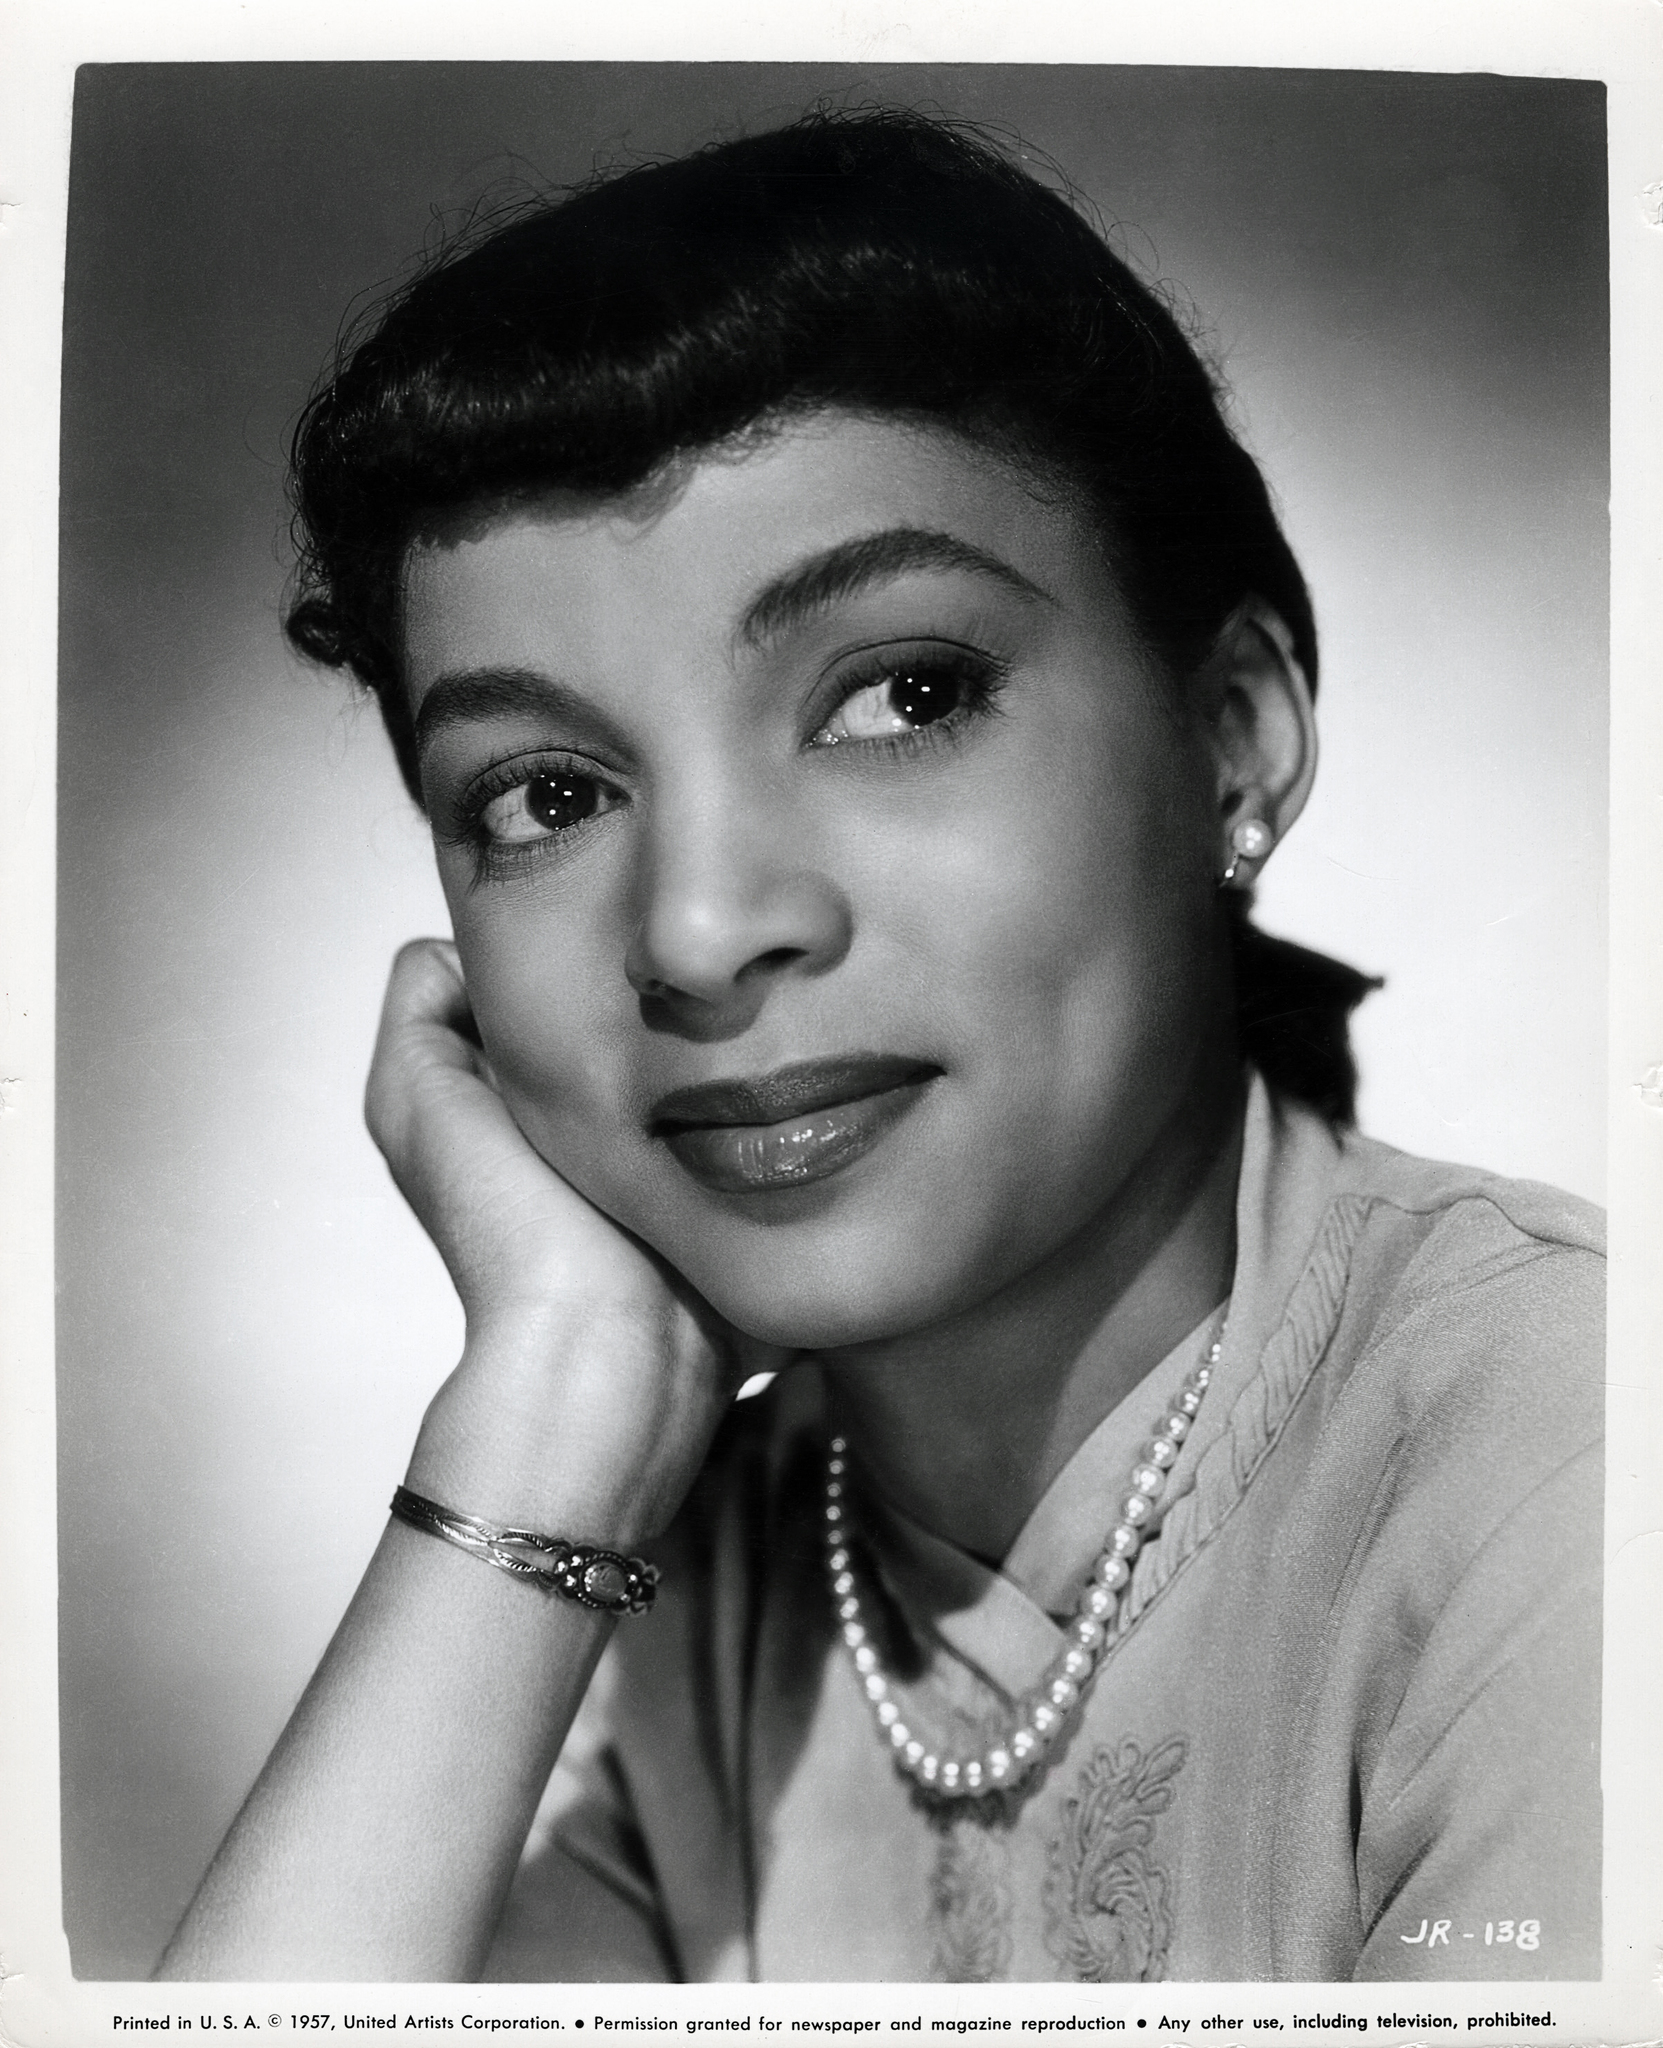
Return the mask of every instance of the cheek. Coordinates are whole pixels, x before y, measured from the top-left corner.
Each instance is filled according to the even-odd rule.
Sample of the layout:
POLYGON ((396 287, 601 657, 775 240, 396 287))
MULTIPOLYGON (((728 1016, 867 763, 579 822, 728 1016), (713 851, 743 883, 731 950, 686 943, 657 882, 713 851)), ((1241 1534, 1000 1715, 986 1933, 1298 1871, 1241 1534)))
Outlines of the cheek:
POLYGON ((1213 910, 1204 803, 1191 800, 1196 779, 1178 737, 1154 721, 1108 729, 1100 716, 1058 729, 1021 758, 1002 757, 970 792, 961 787, 939 817, 915 820, 909 857, 898 850, 889 891, 906 952, 931 964, 980 1036, 1057 1057, 1071 1039, 1092 1055, 1137 1019, 1149 1030, 1185 995, 1213 910))
POLYGON ((986 801, 972 818, 920 840, 933 915, 919 916, 911 947, 964 1086, 955 1099, 963 1120, 964 1168, 982 1181, 979 1259, 1037 1256, 1107 1197, 1178 1110, 1204 1053, 1214 1011, 1214 887, 1204 808, 1188 801, 1177 763, 1120 747, 1085 744, 1036 762, 1033 802, 986 801))

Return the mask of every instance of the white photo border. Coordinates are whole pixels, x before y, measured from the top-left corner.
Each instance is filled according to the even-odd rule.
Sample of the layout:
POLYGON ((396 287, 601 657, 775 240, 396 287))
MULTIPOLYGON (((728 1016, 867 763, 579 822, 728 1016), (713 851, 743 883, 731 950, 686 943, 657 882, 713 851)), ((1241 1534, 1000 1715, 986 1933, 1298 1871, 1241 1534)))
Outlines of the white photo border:
MULTIPOLYGON (((1256 1, 1164 0, 1158 5, 981 0, 800 0, 790 11, 698 0, 599 9, 502 1, 464 10, 419 0, 372 6, 364 0, 169 0, 154 8, 33 0, 0 11, 0 445, 7 451, 0 509, 0 686, 6 742, 0 749, 0 1296, 5 1302, 0 1490, 5 1506, 0 1635, 9 1647, 0 1797, 10 1848, 0 1873, 0 2037, 33 2048, 111 2040, 113 2015, 210 2010, 265 2029, 271 2016, 370 2007, 439 2015, 664 2016, 1058 2016, 1102 2009, 1077 1986, 716 1986, 598 1991, 595 1987, 396 1987, 396 1998, 331 1987, 125 1986, 75 1981, 61 1924, 57 1744, 52 1211, 57 407, 71 92, 81 62, 513 58, 1148 63, 1523 74, 1604 79, 1608 89, 1612 358, 1612 622, 1609 1152, 1612 1232, 1605 1683, 1606 1976, 1600 1985, 1531 1986, 1528 2003, 1552 2004, 1555 2042, 1639 2042, 1663 2035, 1663 1757, 1656 1707, 1663 1694, 1663 1534, 1659 1367, 1663 1348, 1663 999, 1663 561, 1663 10, 1651 0, 1256 1)), ((1266 2014, 1289 2007, 1291 1986, 1113 1986, 1117 2012, 1266 2014)), ((1375 2013, 1395 2009, 1391 1987, 1308 1988, 1301 2002, 1375 2013)), ((1484 2009, 1473 1985, 1417 1985, 1415 2010, 1466 2016, 1484 2009)))

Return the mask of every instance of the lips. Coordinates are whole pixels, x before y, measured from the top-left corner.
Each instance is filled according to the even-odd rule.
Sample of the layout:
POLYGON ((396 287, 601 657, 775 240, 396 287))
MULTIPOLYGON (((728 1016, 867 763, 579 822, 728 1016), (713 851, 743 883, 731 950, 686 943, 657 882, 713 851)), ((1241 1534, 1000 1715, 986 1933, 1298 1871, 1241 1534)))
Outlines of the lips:
POLYGON ((891 1055, 858 1053, 786 1066, 760 1077, 726 1080, 673 1091, 654 1103, 648 1126, 692 1177, 718 1193, 746 1193, 802 1185, 835 1173, 871 1149, 916 1106, 940 1068, 925 1062, 891 1055))

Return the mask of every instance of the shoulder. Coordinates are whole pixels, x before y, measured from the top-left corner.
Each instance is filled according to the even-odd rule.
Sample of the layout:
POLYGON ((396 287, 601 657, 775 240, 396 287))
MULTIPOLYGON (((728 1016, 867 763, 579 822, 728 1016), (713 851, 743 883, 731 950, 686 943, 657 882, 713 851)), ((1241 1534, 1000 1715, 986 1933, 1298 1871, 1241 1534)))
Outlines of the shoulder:
POLYGON ((1495 1342, 1537 1348, 1548 1338, 1575 1335, 1596 1346, 1602 1335, 1605 1236, 1603 1215, 1593 1204, 1542 1183, 1508 1179, 1470 1167, 1418 1158, 1353 1134, 1343 1141, 1338 1188, 1360 1208, 1352 1291, 1357 1309, 1373 1316, 1380 1334, 1410 1323, 1487 1333, 1495 1342))
POLYGON ((1417 1757, 1468 1699, 1495 1697, 1490 1686, 1545 1630, 1567 1654, 1589 1603, 1598 1612, 1605 1285, 1601 1219, 1592 1206, 1552 1188, 1411 1157, 1365 1139, 1346 1137, 1307 1284, 1325 1255, 1343 1272, 1322 1294, 1333 1313, 1322 1322, 1300 1316, 1297 1296, 1270 1356, 1298 1341, 1313 1368, 1285 1419, 1281 1538, 1311 1584, 1332 1572, 1330 1617, 1347 1682, 1370 1691, 1372 1724, 1385 1729, 1413 1688, 1417 1757))
POLYGON ((1541 1247, 1603 1256, 1605 1245, 1604 1213, 1592 1203, 1544 1183, 1506 1178, 1471 1166, 1419 1158, 1350 1131, 1340 1138, 1339 1187, 1405 1219, 1418 1219, 1427 1234, 1438 1233, 1440 1246, 1459 1259, 1470 1234, 1485 1231, 1492 1237, 1522 1240, 1541 1247))
POLYGON ((1387 1443, 1400 1480, 1469 1494, 1475 1484, 1517 1502, 1571 1464, 1585 1460, 1600 1439, 1603 1417, 1605 1264, 1603 1216, 1592 1204, 1552 1187, 1407 1155, 1370 1139, 1345 1137, 1335 1199, 1352 1205, 1356 1225, 1331 1364, 1336 1411, 1387 1443))

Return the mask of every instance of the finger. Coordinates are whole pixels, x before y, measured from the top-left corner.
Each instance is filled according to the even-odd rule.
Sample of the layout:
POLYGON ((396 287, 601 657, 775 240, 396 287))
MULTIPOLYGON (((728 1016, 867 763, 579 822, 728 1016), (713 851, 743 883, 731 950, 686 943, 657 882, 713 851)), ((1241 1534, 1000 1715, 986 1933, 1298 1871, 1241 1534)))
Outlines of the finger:
POLYGON ((439 1068, 479 1076, 484 1065, 457 951, 451 941, 430 938, 411 941, 399 949, 390 972, 365 1093, 365 1118, 383 1151, 398 1132, 412 1083, 423 1069, 439 1068))
POLYGON ((458 950, 453 941, 431 937, 412 940, 401 946, 391 967, 382 1016, 400 1022, 440 1024, 477 1039, 458 950))
POLYGON ((384 1002, 376 1052, 378 1063, 408 1047, 421 1057, 476 1072, 481 1066, 480 1037, 467 994, 457 950, 450 941, 423 938, 401 947, 393 965, 384 1002))

